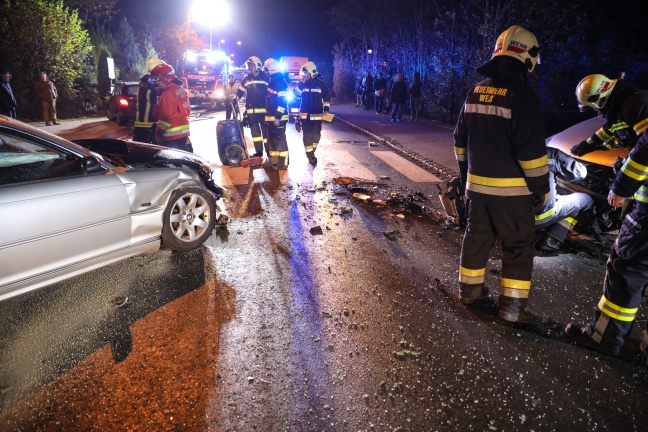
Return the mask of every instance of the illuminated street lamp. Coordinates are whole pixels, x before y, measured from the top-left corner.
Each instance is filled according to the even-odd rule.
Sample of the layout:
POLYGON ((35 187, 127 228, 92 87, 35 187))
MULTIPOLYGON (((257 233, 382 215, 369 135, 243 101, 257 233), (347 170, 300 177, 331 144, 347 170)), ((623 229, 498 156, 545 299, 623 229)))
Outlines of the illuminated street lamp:
POLYGON ((210 30, 209 49, 212 50, 212 37, 214 22, 214 17, 218 17, 216 24, 224 24, 228 22, 230 17, 230 9, 228 4, 223 0, 194 0, 190 12, 190 17, 195 21, 208 25, 210 30))

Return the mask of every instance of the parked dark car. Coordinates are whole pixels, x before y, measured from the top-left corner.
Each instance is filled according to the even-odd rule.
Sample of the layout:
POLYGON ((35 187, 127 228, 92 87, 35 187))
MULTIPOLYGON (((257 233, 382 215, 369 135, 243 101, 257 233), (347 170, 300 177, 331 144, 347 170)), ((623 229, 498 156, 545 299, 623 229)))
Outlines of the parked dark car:
POLYGON ((125 126, 130 122, 134 122, 136 115, 136 101, 138 85, 138 82, 118 82, 113 89, 112 93, 108 101, 107 112, 107 116, 109 120, 114 121, 121 126, 125 126))
POLYGON ((197 248, 209 238, 216 224, 224 224, 228 219, 217 203, 223 190, 214 182, 209 162, 194 154, 149 144, 115 139, 86 139, 74 143, 24 123, 0 115, 0 221, 4 222, 0 234, 0 301, 113 263, 139 254, 157 251, 161 246, 181 252, 197 248))

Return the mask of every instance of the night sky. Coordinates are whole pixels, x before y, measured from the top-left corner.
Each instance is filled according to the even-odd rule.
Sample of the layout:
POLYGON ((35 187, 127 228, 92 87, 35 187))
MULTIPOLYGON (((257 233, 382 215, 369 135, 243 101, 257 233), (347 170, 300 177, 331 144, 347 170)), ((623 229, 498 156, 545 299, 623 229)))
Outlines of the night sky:
MULTIPOLYGON (((333 0, 315 2, 308 0, 229 0, 231 15, 231 22, 221 25, 215 16, 212 37, 212 46, 217 47, 220 39, 231 41, 230 50, 235 53, 235 63, 242 62, 251 55, 255 55, 264 60, 270 57, 293 56, 307 57, 320 62, 332 62, 332 46, 338 41, 330 26, 326 10, 337 2, 333 0), (237 39, 242 42, 241 48, 234 48, 237 39)), ((119 2, 119 6, 125 14, 130 10, 138 9, 146 11, 147 16, 155 16, 157 21, 169 25, 177 25, 187 20, 189 8, 191 4, 191 0, 129 0, 119 2), (145 9, 151 3, 155 4, 154 9, 145 9)), ((209 28, 205 27, 202 34, 209 38, 209 28)), ((197 28, 203 27, 200 23, 191 24, 197 28)))

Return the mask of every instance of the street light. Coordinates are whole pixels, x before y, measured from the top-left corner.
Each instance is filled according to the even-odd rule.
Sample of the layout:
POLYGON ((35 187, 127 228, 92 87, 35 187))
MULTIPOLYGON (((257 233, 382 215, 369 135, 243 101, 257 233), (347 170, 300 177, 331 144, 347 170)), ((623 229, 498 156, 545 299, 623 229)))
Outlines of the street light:
POLYGON ((190 10, 190 16, 195 21, 208 25, 210 30, 209 45, 210 52, 212 49, 212 36, 214 24, 214 17, 218 17, 216 24, 224 24, 228 22, 230 17, 230 9, 228 4, 223 0, 194 0, 194 1, 190 10))

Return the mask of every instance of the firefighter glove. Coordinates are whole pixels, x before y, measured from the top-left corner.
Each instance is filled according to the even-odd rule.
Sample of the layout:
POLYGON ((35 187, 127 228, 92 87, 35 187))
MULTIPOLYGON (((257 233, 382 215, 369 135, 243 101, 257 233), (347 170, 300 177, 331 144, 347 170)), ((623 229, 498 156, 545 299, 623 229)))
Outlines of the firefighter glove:
POLYGON ((587 140, 584 140, 579 143, 571 148, 571 153, 576 156, 582 156, 595 150, 594 145, 590 145, 587 140))
POLYGON ((301 132, 302 131, 302 127, 301 123, 299 119, 298 118, 295 122, 295 128, 297 132, 301 132))
POLYGON ((245 127, 250 127, 250 123, 249 118, 247 115, 247 113, 244 113, 243 118, 241 122, 242 126, 245 127))
POLYGON ((279 119, 275 119, 274 118, 273 123, 275 127, 280 127, 281 123, 279 119))

